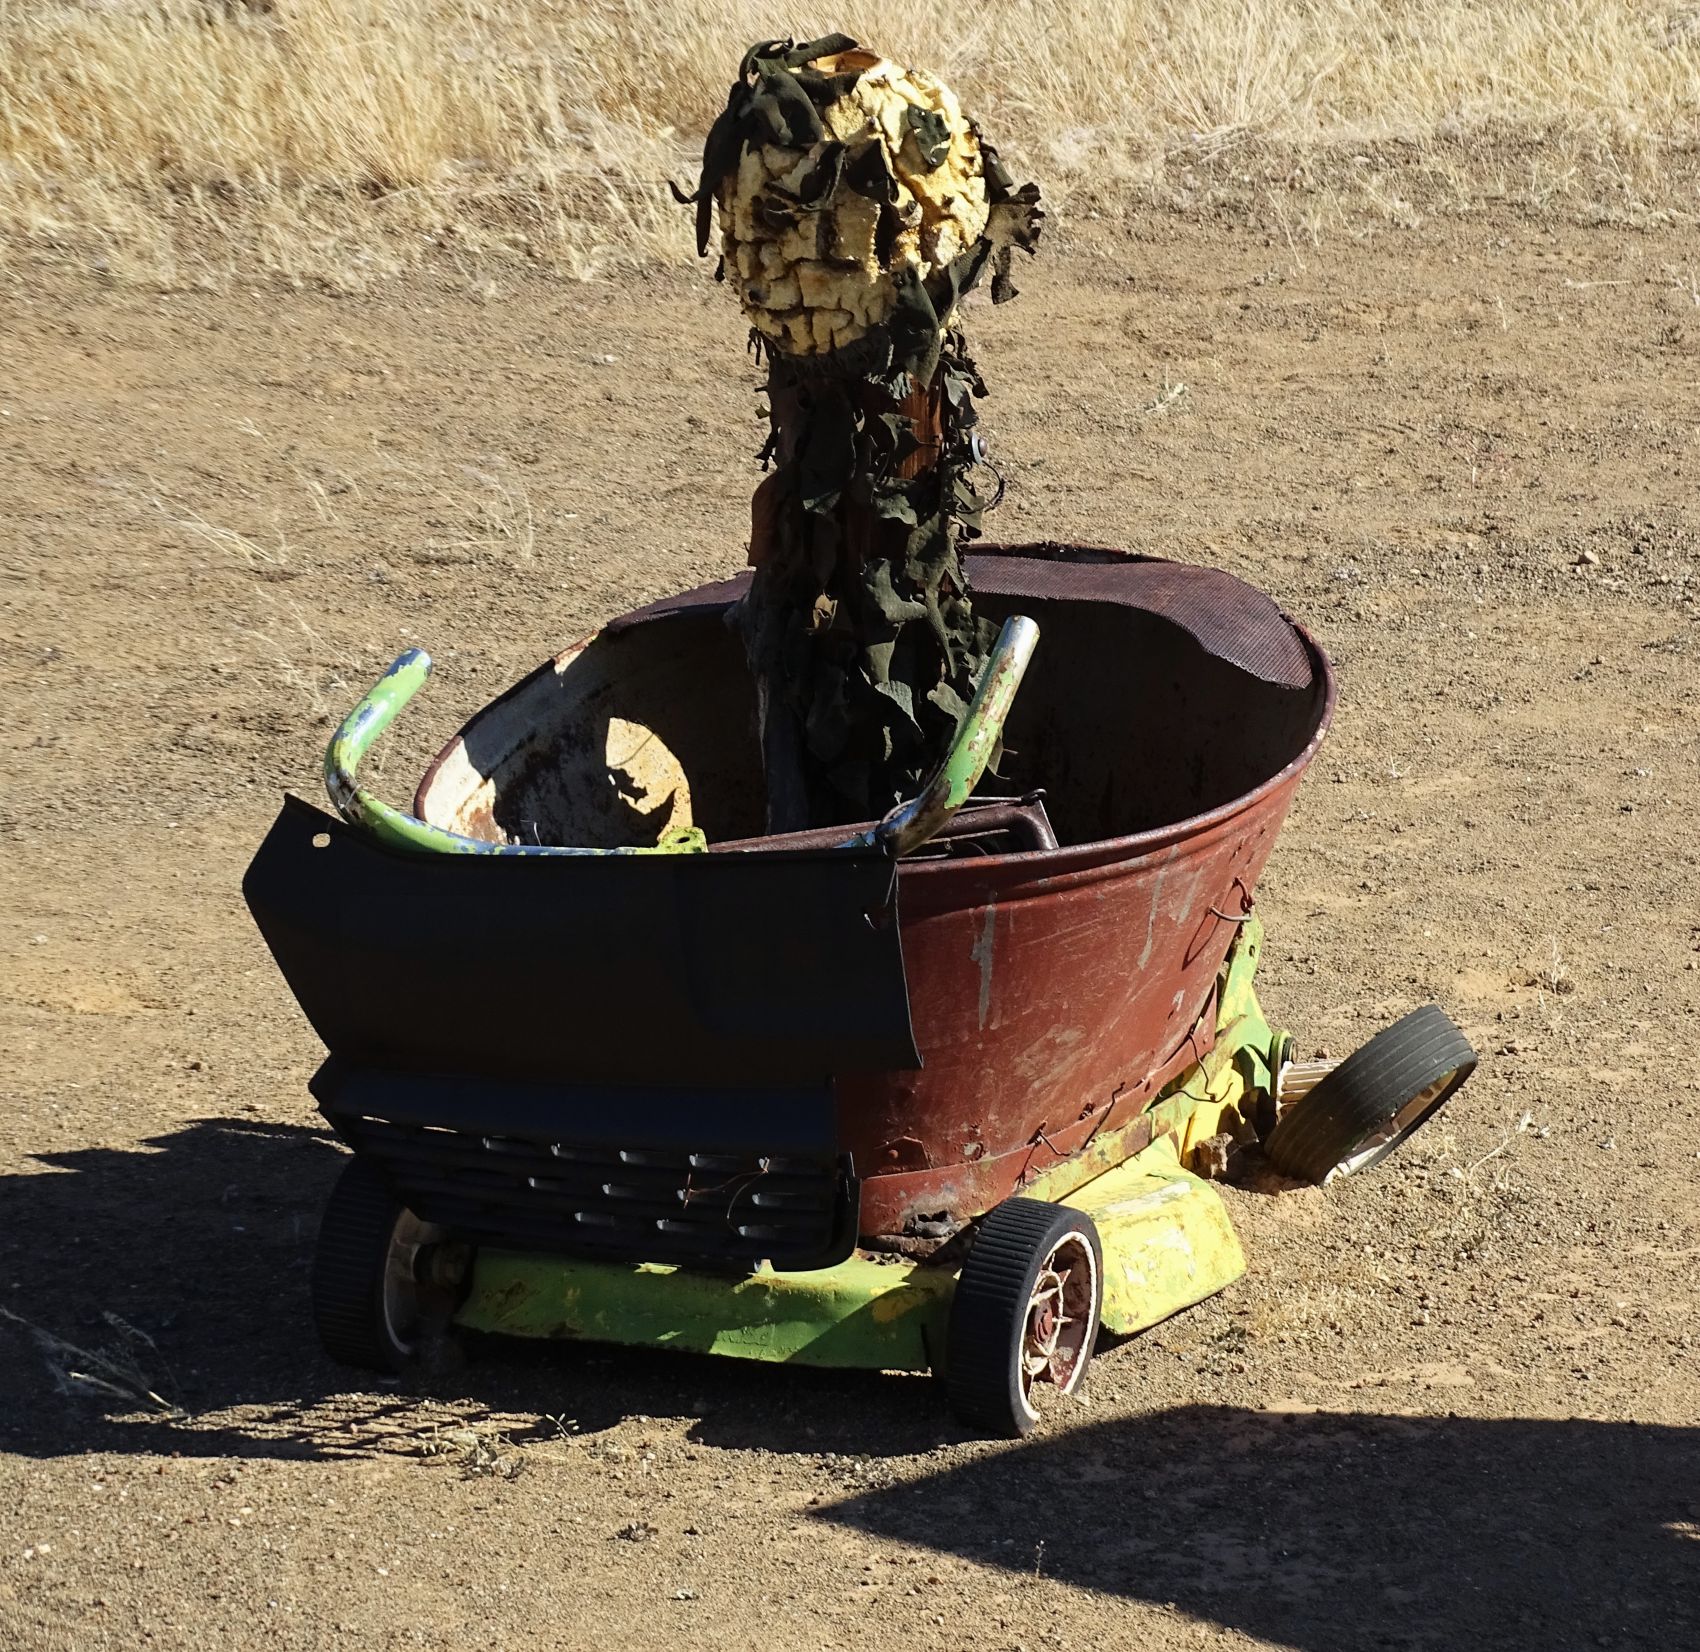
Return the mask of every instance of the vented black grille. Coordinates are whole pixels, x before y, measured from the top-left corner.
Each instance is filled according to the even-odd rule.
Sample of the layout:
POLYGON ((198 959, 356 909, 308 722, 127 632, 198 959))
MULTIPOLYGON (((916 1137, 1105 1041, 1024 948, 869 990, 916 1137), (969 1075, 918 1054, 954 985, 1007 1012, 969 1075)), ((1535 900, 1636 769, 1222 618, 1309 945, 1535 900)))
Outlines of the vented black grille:
POLYGON ((342 1115, 337 1126, 418 1216, 487 1242, 636 1261, 772 1262, 776 1268, 820 1268, 848 1256, 855 1239, 856 1189, 848 1164, 827 1156, 716 1152, 549 1140, 342 1115))

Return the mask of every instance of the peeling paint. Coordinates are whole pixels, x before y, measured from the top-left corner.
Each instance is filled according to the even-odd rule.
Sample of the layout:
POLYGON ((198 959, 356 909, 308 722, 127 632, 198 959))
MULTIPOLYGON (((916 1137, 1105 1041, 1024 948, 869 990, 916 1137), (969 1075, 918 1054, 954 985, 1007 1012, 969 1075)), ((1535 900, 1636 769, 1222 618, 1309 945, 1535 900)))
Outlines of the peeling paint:
POLYGON ((1170 1182, 1134 1197, 1100 1207, 1101 1213, 1109 1217, 1142 1213, 1162 1204, 1186 1197, 1188 1193, 1187 1185, 1177 1182, 1170 1182))
POLYGON ((1173 845, 1170 849, 1162 867, 1156 873, 1150 889, 1150 901, 1144 945, 1138 959, 1138 967, 1142 970, 1147 967, 1154 948, 1156 919, 1162 903, 1161 899, 1164 883, 1167 877, 1169 868, 1179 851, 1179 845, 1173 845))
POLYGON ((1171 902, 1175 927, 1183 930, 1192 916, 1198 896, 1200 885, 1208 868, 1201 864, 1195 864, 1192 875, 1187 879, 1184 892, 1171 902))
POLYGON ((980 935, 970 951, 970 956, 978 966, 980 977, 978 995, 978 1028, 984 1030, 988 1021, 993 980, 995 947, 996 901, 988 901, 980 935))

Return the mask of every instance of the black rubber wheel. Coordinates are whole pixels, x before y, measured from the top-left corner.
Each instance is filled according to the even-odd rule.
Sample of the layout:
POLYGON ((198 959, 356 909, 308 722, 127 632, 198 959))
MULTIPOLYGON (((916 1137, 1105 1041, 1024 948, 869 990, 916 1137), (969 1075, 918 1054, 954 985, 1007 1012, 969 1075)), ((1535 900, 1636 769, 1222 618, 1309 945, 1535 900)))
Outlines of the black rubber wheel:
POLYGON ((1475 1070, 1478 1056, 1465 1037, 1437 1004, 1415 1010, 1379 1033, 1322 1078, 1281 1117, 1263 1144, 1268 1158, 1281 1173, 1315 1183, 1367 1169, 1391 1153, 1438 1110, 1475 1070))
POLYGON ((419 1283, 416 1268, 421 1248, 445 1238, 442 1230, 421 1221, 397 1201, 365 1161, 351 1158, 332 1190, 322 1215, 311 1277, 312 1308, 320 1342, 333 1359, 348 1366, 392 1374, 402 1371, 416 1358, 427 1319, 429 1291, 419 1283))
POLYGON ((1038 1393, 1047 1389, 1064 1394, 1077 1392, 1092 1354, 1101 1314, 1103 1287, 1102 1249, 1094 1222, 1080 1211, 1036 1200, 1012 1198, 995 1207, 981 1222, 956 1287, 949 1318, 945 1381, 950 1404, 964 1424, 989 1435, 1014 1438, 1028 1434, 1039 1420, 1038 1393))

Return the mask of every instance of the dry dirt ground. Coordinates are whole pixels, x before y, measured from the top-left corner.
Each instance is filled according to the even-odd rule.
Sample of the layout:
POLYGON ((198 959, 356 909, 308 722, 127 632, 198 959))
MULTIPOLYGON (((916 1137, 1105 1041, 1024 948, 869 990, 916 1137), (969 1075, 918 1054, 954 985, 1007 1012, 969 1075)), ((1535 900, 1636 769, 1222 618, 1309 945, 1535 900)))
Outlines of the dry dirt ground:
POLYGON ((51 1652, 146 1648, 1170 1648, 1670 1648, 1700 1645, 1699 920, 1694 824, 1700 792, 1700 236, 1483 220, 1300 247, 1247 231, 1164 220, 1035 265, 1021 303, 973 317, 1008 491, 1000 537, 1066 536, 1219 563, 1275 592, 1334 652, 1342 705, 1263 886, 1270 1013, 1336 1054, 1418 1001, 1440 998, 1480 1046, 1481 1070, 1444 1117, 1385 1169, 1327 1194, 1229 1195, 1252 1272, 1218 1299, 1098 1358, 1086 1400, 1025 1446, 967 1442, 926 1381, 819 1375, 607 1350, 476 1346, 458 1368, 372 1388, 322 1359, 308 1327, 305 1282, 318 1207, 340 1160, 303 1091, 318 1052, 240 905, 238 878, 286 786, 312 797, 326 725, 401 644, 428 642, 441 670, 387 764, 397 794, 463 714, 615 610, 739 565, 758 434, 753 376, 728 294, 685 274, 622 289, 447 272, 370 296, 151 294, 43 279, 0 295, 0 911, 0 1646, 51 1652), (99 1354, 182 1411, 96 1391, 99 1354))

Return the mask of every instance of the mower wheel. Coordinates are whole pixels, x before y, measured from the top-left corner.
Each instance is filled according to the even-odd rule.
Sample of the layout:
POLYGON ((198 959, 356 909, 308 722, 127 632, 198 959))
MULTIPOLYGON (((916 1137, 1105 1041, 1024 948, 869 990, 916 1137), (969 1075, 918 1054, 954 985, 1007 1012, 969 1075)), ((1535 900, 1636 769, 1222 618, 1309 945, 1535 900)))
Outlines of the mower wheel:
POLYGON ((990 1435, 1011 1438, 1027 1435, 1039 1420, 1038 1399, 1046 1389, 1067 1395, 1078 1390, 1093 1350, 1103 1304, 1102 1248, 1094 1222, 1080 1211, 1036 1200, 1012 1198, 996 1206, 981 1222, 956 1287, 949 1320, 945 1381, 950 1404, 963 1422, 990 1435))
POLYGON ((422 1336, 441 1291, 423 1278, 422 1252, 448 1237, 442 1228, 421 1221, 396 1200, 370 1166, 356 1157, 345 1165, 322 1214, 311 1278, 313 1312, 320 1341, 332 1358, 345 1365, 392 1374, 402 1371, 417 1357, 422 1336))
POLYGON ((1285 1175, 1320 1184, 1367 1169, 1386 1157, 1440 1108, 1474 1071, 1478 1056, 1467 1040, 1438 1004, 1417 1009, 1380 1032, 1323 1077, 1282 1114, 1263 1144, 1270 1162, 1285 1175))

